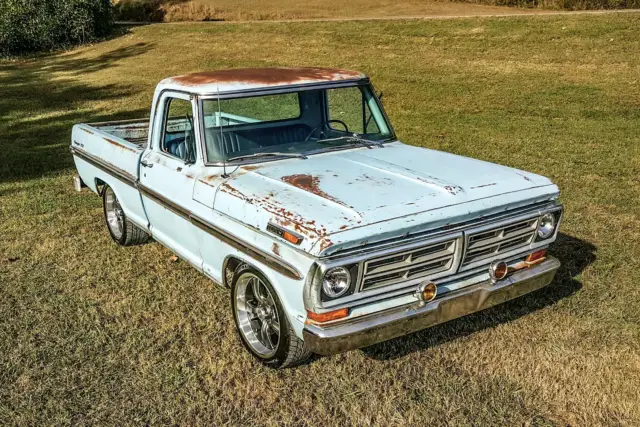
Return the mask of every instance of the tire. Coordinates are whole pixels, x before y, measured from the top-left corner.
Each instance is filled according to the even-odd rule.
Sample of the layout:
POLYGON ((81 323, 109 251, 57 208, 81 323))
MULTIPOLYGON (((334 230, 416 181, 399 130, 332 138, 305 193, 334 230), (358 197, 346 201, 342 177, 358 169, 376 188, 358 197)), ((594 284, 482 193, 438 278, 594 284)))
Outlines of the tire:
POLYGON ((295 334, 282 307, 280 300, 269 281, 257 270, 246 264, 241 264, 235 270, 231 286, 231 302, 234 319, 241 342, 250 353, 263 364, 271 368, 279 369, 295 366, 305 361, 311 354, 306 348, 303 340, 299 339, 295 334), (276 340, 275 323, 278 331, 276 340))
POLYGON ((118 199, 113 189, 106 184, 102 191, 103 205, 103 210, 106 224, 110 235, 115 242, 122 246, 129 246, 142 244, 147 242, 150 238, 149 234, 133 223, 127 218, 119 203, 118 199))

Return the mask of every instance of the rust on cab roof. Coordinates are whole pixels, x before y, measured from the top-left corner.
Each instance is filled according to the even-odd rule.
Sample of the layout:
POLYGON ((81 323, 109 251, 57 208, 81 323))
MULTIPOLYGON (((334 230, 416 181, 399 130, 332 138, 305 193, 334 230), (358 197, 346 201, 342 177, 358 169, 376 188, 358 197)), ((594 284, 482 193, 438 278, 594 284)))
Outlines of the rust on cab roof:
POLYGON ((362 73, 355 71, 328 68, 310 67, 273 67, 271 68, 249 68, 227 69, 208 72, 200 72, 177 76, 173 77, 169 79, 172 83, 187 86, 193 86, 228 83, 267 85, 280 85, 291 84, 306 81, 336 81, 357 79, 365 77, 362 73))

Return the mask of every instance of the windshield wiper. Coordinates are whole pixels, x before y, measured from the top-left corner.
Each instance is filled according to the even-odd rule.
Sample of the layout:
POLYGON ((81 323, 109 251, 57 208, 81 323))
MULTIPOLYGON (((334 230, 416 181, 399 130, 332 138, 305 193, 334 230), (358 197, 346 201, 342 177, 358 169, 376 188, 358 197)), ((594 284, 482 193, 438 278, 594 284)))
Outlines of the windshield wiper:
POLYGON ((295 158, 299 158, 304 159, 308 158, 305 155, 297 153, 268 152, 261 152, 252 154, 233 157, 226 160, 228 162, 236 160, 250 159, 264 157, 276 157, 295 158))
POLYGON ((383 147, 383 144, 381 142, 367 139, 362 137, 357 134, 354 134, 350 136, 345 136, 315 141, 320 144, 327 144, 333 142, 340 141, 344 141, 350 144, 359 144, 364 146, 368 148, 372 148, 373 144, 380 147, 383 147))

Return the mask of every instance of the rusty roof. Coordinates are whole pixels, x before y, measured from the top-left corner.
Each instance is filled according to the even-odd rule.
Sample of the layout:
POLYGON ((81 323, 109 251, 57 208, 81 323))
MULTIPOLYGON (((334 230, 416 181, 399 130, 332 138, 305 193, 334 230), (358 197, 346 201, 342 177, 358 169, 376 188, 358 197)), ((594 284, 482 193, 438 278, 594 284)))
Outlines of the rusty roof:
POLYGON ((330 68, 308 67, 272 67, 270 68, 246 68, 228 69, 206 72, 200 72, 176 76, 162 80, 159 84, 165 88, 169 88, 200 92, 211 92, 270 87, 309 83, 329 82, 361 79, 365 77, 362 72, 330 68))

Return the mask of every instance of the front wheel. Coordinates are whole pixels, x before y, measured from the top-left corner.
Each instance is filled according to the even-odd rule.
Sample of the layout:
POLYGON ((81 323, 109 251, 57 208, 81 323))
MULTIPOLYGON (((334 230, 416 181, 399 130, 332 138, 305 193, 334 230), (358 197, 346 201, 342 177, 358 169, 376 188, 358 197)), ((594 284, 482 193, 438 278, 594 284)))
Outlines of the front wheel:
POLYGON ((114 241, 123 246, 128 246, 146 243, 149 239, 149 235, 143 230, 129 220, 126 216, 115 193, 111 187, 107 185, 103 190, 103 207, 105 219, 110 235, 114 241))
POLYGON ((262 274, 253 268, 245 264, 240 266, 236 270, 232 284, 231 299, 235 323, 242 342, 251 354, 267 366, 274 368, 283 368, 296 365, 307 359, 311 353, 305 348, 304 342, 297 337, 291 327, 277 295, 271 285, 262 274))

